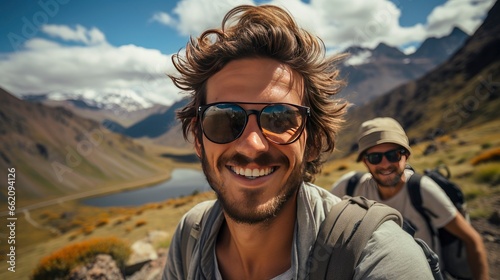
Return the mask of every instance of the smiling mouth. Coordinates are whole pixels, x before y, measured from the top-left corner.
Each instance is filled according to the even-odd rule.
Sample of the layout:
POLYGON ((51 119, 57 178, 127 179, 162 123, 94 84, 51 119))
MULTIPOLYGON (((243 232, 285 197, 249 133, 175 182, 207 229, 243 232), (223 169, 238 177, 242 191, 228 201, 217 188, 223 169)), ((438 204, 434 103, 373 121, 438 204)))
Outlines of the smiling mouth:
POLYGON ((259 169, 255 168, 256 169, 245 168, 233 166, 229 166, 230 170, 234 173, 238 175, 246 177, 248 179, 256 179, 260 177, 266 176, 274 172, 276 168, 271 168, 271 167, 259 169))
POLYGON ((389 175, 393 173, 394 173, 395 170, 391 169, 387 169, 389 170, 379 170, 377 173, 381 175, 389 175))

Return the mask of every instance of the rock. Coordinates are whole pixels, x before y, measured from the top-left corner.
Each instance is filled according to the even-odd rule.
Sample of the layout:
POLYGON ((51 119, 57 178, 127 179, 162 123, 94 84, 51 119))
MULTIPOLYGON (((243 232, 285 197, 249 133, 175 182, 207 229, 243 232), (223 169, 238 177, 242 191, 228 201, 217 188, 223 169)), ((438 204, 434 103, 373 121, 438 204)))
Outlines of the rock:
POLYGON ((139 240, 133 243, 131 247, 132 253, 127 262, 125 269, 125 275, 132 275, 142 269, 142 267, 151 261, 157 259, 158 255, 152 244, 148 242, 146 238, 145 239, 139 240))
POLYGON ((92 279, 105 280, 123 280, 124 278, 119 269, 116 263, 110 255, 102 254, 97 255, 93 262, 87 264, 76 268, 71 271, 69 277, 70 280, 88 280, 92 279))
POLYGON ((165 231, 153 230, 154 231, 149 231, 145 240, 146 241, 152 244, 158 243, 168 239, 169 238, 169 234, 166 232, 165 231))
POLYGON ((133 265, 131 264, 140 263, 146 261, 154 260, 158 258, 158 255, 155 249, 152 244, 144 240, 139 240, 135 242, 134 242, 132 246, 131 245, 132 253, 128 261, 128 264, 133 265))
POLYGON ((495 225, 500 225, 500 214, 498 210, 496 210, 496 212, 495 210, 489 218, 488 217, 488 222, 495 225))
POLYGON ((165 251, 165 254, 161 253, 160 254, 159 258, 150 262, 149 262, 145 265, 138 271, 131 275, 126 277, 126 280, 160 280, 162 279, 162 275, 166 261, 167 257, 165 251))
POLYGON ((429 144, 426 148, 423 153, 423 155, 429 155, 435 153, 438 149, 437 145, 435 144, 429 144))

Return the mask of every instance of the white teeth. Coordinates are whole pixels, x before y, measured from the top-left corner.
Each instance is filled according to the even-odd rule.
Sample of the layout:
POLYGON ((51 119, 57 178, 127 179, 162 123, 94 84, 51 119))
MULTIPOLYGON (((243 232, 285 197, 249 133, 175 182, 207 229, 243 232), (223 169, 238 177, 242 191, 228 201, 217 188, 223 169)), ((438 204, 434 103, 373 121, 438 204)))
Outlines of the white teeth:
POLYGON ((268 175, 274 171, 274 168, 253 169, 248 168, 236 167, 231 167, 231 170, 235 173, 239 175, 244 176, 250 178, 255 178, 268 175))

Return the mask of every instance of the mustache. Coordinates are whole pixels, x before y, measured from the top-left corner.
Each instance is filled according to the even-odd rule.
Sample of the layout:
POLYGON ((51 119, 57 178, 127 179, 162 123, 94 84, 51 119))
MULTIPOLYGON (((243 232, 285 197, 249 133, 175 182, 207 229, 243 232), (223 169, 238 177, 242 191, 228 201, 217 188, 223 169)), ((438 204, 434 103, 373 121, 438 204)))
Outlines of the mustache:
POLYGON ((233 164, 243 166, 253 163, 257 165, 263 166, 279 164, 288 164, 288 160, 285 156, 281 156, 275 157, 268 153, 261 154, 254 158, 251 158, 239 153, 233 155, 220 157, 218 161, 218 166, 220 167, 224 166, 227 162, 231 162, 233 164))
POLYGON ((392 167, 388 167, 390 168, 376 168, 375 171, 377 174, 381 174, 387 171, 393 172, 398 170, 396 169, 398 168, 392 167))

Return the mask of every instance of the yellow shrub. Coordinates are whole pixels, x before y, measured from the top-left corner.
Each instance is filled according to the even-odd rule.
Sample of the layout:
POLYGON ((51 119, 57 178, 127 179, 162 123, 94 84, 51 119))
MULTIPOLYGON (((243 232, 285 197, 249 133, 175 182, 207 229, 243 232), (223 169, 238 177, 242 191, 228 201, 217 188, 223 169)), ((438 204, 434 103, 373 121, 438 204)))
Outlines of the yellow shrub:
POLYGON ((96 227, 100 227, 105 225, 109 223, 109 219, 107 218, 102 218, 96 222, 96 227))
POLYGON ((483 152, 477 156, 471 159, 471 163, 472 165, 476 165, 487 162, 496 161, 500 161, 500 148, 497 148, 489 150, 483 152))
POLYGON ((140 227, 146 224, 147 222, 144 220, 138 220, 135 225, 136 227, 140 227))
POLYGON ((95 226, 93 225, 86 225, 81 228, 81 232, 86 235, 89 235, 95 230, 95 226))
POLYGON ((35 269, 32 275, 32 279, 64 279, 70 272, 74 268, 78 266, 92 261, 98 254, 108 254, 114 259, 119 267, 123 268, 131 252, 129 246, 121 239, 114 237, 101 238, 95 238, 72 244, 62 248, 41 259, 38 265, 35 269))

